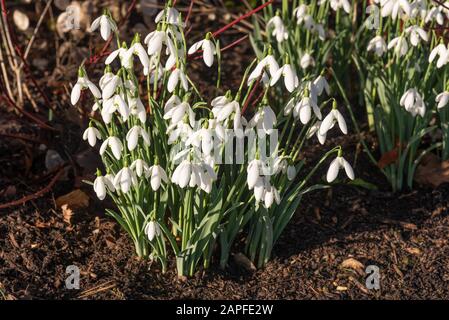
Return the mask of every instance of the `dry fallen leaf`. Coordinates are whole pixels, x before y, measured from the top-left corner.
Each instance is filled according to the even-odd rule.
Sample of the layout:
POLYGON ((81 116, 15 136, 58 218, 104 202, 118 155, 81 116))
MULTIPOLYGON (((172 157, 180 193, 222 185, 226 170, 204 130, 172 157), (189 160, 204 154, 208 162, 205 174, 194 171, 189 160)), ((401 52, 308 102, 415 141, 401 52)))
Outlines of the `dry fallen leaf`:
POLYGON ((337 286, 336 290, 339 291, 346 291, 349 289, 347 287, 343 286, 337 286))
POLYGON ((427 185, 431 186, 435 188, 444 183, 449 182, 449 161, 442 161, 434 154, 427 154, 422 160, 416 171, 415 177, 415 181, 420 184, 427 185))
POLYGON ((408 253, 416 255, 421 255, 421 250, 419 248, 411 247, 409 248, 404 249, 408 252, 408 253))
POLYGON ((71 224, 71 220, 73 216, 74 215, 73 210, 70 209, 67 204, 65 204, 61 206, 62 211, 63 215, 63 221, 70 225, 71 224))
POLYGON ((355 270, 355 271, 361 275, 365 274, 364 273, 364 265, 360 262, 357 260, 353 258, 349 258, 345 260, 344 260, 341 265, 342 268, 347 268, 355 270))
POLYGON ((61 196, 56 199, 56 203, 57 207, 61 207, 65 205, 72 210, 80 209, 81 208, 85 208, 89 206, 89 199, 88 195, 81 190, 77 189, 65 195, 61 196))
POLYGON ((234 260, 236 264, 242 267, 248 271, 253 271, 257 270, 253 263, 243 254, 242 253, 238 253, 234 255, 234 260))

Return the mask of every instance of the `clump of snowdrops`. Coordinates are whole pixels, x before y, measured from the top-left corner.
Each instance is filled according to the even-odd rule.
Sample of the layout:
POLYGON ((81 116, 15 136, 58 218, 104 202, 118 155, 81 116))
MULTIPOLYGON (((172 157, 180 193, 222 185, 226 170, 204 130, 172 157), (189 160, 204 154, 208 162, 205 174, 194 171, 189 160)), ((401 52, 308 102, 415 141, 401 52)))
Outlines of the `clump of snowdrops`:
POLYGON ((375 0, 368 10, 372 13, 362 25, 355 43, 357 48, 354 60, 364 87, 364 95, 370 127, 376 131, 382 157, 379 164, 392 186, 393 190, 400 190, 406 186, 412 188, 415 171, 423 156, 432 151, 440 152, 443 159, 449 159, 448 102, 449 98, 447 73, 449 58, 449 50, 445 40, 447 33, 443 25, 449 17, 449 2, 415 0, 415 1, 404 0, 398 1, 375 0), (442 139, 435 138, 423 145, 423 137, 435 135, 439 130, 442 139))
MULTIPOLYGON (((260 48, 269 43, 275 53, 276 58, 292 61, 300 77, 312 79, 330 73, 332 77, 331 87, 338 89, 339 97, 347 105, 356 129, 360 135, 359 127, 354 117, 349 95, 359 89, 359 83, 354 83, 353 65, 358 72, 361 83, 361 98, 366 107, 369 126, 377 135, 381 155, 378 159, 360 138, 369 157, 388 178, 394 191, 407 187, 412 188, 414 174, 422 158, 430 152, 439 152, 443 160, 449 159, 449 108, 445 107, 449 101, 447 72, 449 57, 445 24, 449 18, 449 2, 417 0, 376 0, 370 1, 330 0, 282 1, 276 12, 273 6, 265 7, 262 22, 254 18, 255 30, 251 38, 256 53, 261 54, 260 48)), ((283 96, 278 93, 277 98, 282 103, 283 96)))
POLYGON ((317 136, 320 141, 326 139, 327 132, 339 128, 343 133, 347 132, 346 123, 334 99, 329 95, 327 80, 323 77, 315 79, 298 77, 287 56, 284 65, 279 65, 270 47, 245 70, 239 89, 235 92, 228 91, 217 97, 202 97, 186 70, 195 57, 201 56, 207 67, 217 67, 220 76, 221 52, 219 38, 208 32, 202 40, 188 46, 184 31, 185 21, 170 1, 156 17, 156 29, 143 38, 136 34, 130 45, 121 41, 116 24, 107 11, 93 23, 92 30, 99 28, 103 40, 115 35, 118 48, 107 57, 104 74, 97 85, 89 79, 84 68, 80 67, 78 80, 72 91, 72 104, 78 103, 82 91, 89 91, 93 97, 92 118, 83 136, 93 148, 98 144, 105 170, 98 170, 93 186, 98 198, 102 200, 109 196, 115 203, 117 210, 107 210, 131 237, 138 256, 159 261, 165 272, 170 255, 175 257, 179 275, 192 275, 200 265, 207 269, 218 248, 220 265, 225 268, 234 242, 244 237, 248 257, 261 268, 268 261, 274 244, 297 209, 304 193, 324 187, 326 185, 309 185, 310 178, 327 158, 334 157, 327 172, 327 182, 333 182, 341 169, 353 180, 354 174, 350 164, 343 157, 341 148, 337 146, 329 151, 316 163, 303 170, 304 160, 300 158, 303 144, 308 137, 317 136), (271 102, 270 94, 275 88, 286 89, 295 98, 286 106, 271 102), (261 99, 255 99, 255 92, 261 93, 261 99))

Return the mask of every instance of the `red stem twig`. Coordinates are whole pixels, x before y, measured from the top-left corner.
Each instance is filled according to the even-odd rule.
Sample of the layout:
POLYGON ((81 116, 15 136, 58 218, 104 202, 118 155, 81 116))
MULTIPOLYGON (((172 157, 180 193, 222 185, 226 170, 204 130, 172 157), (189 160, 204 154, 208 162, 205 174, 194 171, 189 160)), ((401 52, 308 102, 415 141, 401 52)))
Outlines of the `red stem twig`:
POLYGON ((0 209, 3 209, 23 204, 29 201, 42 197, 42 196, 50 191, 54 185, 64 172, 65 167, 62 167, 56 174, 52 179, 48 185, 44 188, 40 190, 33 194, 24 197, 20 199, 3 204, 0 204, 0 209))

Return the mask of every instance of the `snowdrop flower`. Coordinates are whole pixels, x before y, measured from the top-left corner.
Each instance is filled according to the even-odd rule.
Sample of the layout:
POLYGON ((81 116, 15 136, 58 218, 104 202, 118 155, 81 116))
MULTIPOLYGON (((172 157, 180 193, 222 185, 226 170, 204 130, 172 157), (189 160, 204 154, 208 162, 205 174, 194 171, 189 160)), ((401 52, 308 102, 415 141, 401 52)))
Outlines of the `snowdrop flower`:
POLYGON ((165 17, 164 21, 169 24, 181 27, 184 27, 184 25, 180 20, 180 14, 178 10, 172 7, 166 7, 165 9, 159 12, 155 19, 155 23, 161 22, 165 17))
POLYGON ((167 32, 163 31, 155 30, 147 35, 144 41, 148 48, 148 56, 157 56, 161 53, 164 43, 167 47, 167 52, 171 53, 175 53, 175 46, 172 40, 167 32))
POLYGON ((225 96, 219 96, 212 100, 211 104, 213 108, 211 110, 215 117, 218 122, 222 122, 229 118, 230 117, 232 113, 239 114, 240 114, 240 106, 238 102, 234 100, 232 100, 232 101, 225 96))
POLYGON ((106 100, 110 98, 114 95, 117 88, 122 82, 121 83, 121 78, 117 75, 113 75, 106 78, 104 78, 102 82, 101 80, 100 88, 101 86, 103 91, 102 94, 102 100, 106 100))
POLYGON ((181 138, 183 141, 193 134, 195 132, 194 131, 190 125, 190 124, 183 122, 177 122, 179 123, 174 123, 169 126, 166 133, 169 135, 168 141, 167 141, 170 146, 181 138))
POLYGON ((437 95, 436 100, 436 101, 438 104, 438 109, 440 109, 444 107, 448 104, 449 100, 449 92, 447 91, 445 91, 437 95))
POLYGON ((117 31, 117 26, 116 24, 113 20, 108 13, 105 12, 103 15, 94 20, 91 26, 91 31, 93 32, 98 29, 99 26, 100 28, 100 33, 102 38, 106 41, 108 40, 112 33, 113 32, 117 31))
POLYGON ((78 75, 78 79, 75 85, 72 90, 71 95, 71 101, 72 105, 75 105, 79 100, 81 93, 81 91, 85 89, 89 89, 94 96, 94 97, 98 99, 101 98, 101 94, 99 90, 95 85, 95 84, 90 81, 87 76, 84 69, 81 67, 79 70, 78 75))
POLYGON ((140 159, 135 159, 137 160, 133 161, 130 167, 133 171, 134 169, 138 177, 142 177, 142 175, 147 174, 147 173, 149 170, 150 169, 148 165, 144 160, 140 159))
POLYGON ((114 156, 117 160, 121 160, 121 153, 123 149, 123 145, 119 138, 112 136, 106 139, 102 144, 100 148, 100 155, 104 156, 103 155, 109 146, 114 156))
POLYGON ((288 165, 287 170, 287 177, 289 181, 293 181, 295 178, 297 174, 295 166, 291 165, 288 165))
POLYGON ((278 190, 271 185, 270 185, 266 187, 264 197, 264 205, 266 208, 270 208, 273 205, 274 201, 279 205, 281 201, 281 199, 278 190))
POLYGON ((273 129, 277 121, 276 115, 270 106, 266 105, 259 109, 253 117, 248 123, 246 130, 248 133, 252 129, 256 127, 259 135, 263 133, 270 135, 273 131, 273 129))
POLYGON ((210 39, 211 35, 211 33, 206 34, 206 38, 192 45, 188 51, 188 54, 191 55, 198 51, 201 48, 203 51, 203 59, 205 63, 208 67, 212 67, 214 60, 214 55, 218 54, 217 53, 217 50, 215 45, 214 44, 210 39))
POLYGON ((126 136, 128 150, 130 151, 134 150, 137 147, 138 141, 139 136, 141 136, 143 140, 146 145, 150 145, 150 138, 148 134, 142 127, 138 126, 133 126, 128 132, 126 136))
POLYGON ((439 43, 431 52, 429 58, 429 63, 432 63, 437 56, 439 56, 439 58, 437 62, 437 68, 440 68, 445 65, 449 62, 449 50, 443 43, 439 43))
POLYGON ((419 114, 422 117, 424 117, 426 111, 426 107, 424 102, 421 96, 417 91, 416 89, 410 89, 405 92, 400 101, 400 105, 402 106, 414 117, 419 114))
POLYGON ((135 172, 129 168, 130 167, 125 166, 118 172, 114 179, 113 183, 117 190, 121 190, 124 194, 130 191, 131 187, 137 185, 137 178, 135 172))
POLYGON ((376 36, 372 39, 370 41, 367 48, 367 51, 373 51, 377 55, 380 57, 387 51, 387 46, 382 36, 378 35, 379 36, 376 36))
POLYGON ((382 17, 392 16, 390 17, 395 21, 397 17, 401 15, 410 16, 411 14, 411 7, 409 1, 405 0, 382 0, 381 2, 382 10, 381 8, 381 13, 382 17))
POLYGON ((270 83, 271 86, 274 86, 280 78, 282 75, 284 78, 284 83, 286 88, 290 93, 293 92, 295 88, 299 86, 299 80, 295 70, 294 69, 288 62, 278 70, 273 76, 270 83))
POLYGON ((439 25, 443 25, 444 24, 444 20, 445 18, 443 12, 443 7, 439 6, 437 7, 432 7, 427 14, 425 18, 425 23, 428 23, 434 20, 436 20, 439 25))
POLYGON ((347 161, 339 154, 331 163, 327 172, 327 178, 326 176, 328 183, 329 183, 333 182, 337 177, 340 169, 342 168, 344 169, 346 174, 349 179, 354 180, 354 172, 351 166, 348 161, 347 161))
POLYGON ((249 190, 252 190, 256 185, 261 174, 260 169, 260 160, 256 159, 252 159, 254 160, 250 161, 247 167, 247 182, 249 190))
POLYGON ((171 180, 173 183, 179 185, 179 187, 184 188, 189 184, 192 172, 192 165, 190 161, 188 160, 183 160, 174 171, 171 180))
POLYGON ((111 192, 115 192, 115 188, 111 180, 106 176, 104 176, 98 175, 96 179, 94 181, 93 187, 96 194, 99 199, 100 200, 104 200, 106 196, 108 188, 111 192))
POLYGON ((129 117, 130 113, 130 111, 126 103, 120 95, 116 94, 115 96, 109 99, 104 101, 103 105, 103 109, 101 110, 101 114, 103 121, 107 124, 111 123, 112 118, 112 114, 114 113, 118 110, 121 116, 123 121, 127 121, 129 117))
POLYGON ((147 172, 146 174, 147 178, 150 178, 150 183, 153 190, 153 191, 157 191, 160 187, 161 186, 161 182, 168 183, 168 178, 166 173, 164 169, 160 166, 156 164, 152 166, 151 166, 147 172))
POLYGON ((315 65, 315 61, 313 57, 308 53, 306 53, 301 57, 300 64, 300 65, 302 69, 306 69, 311 66, 313 66, 315 65))
POLYGON ((109 65, 113 63, 117 57, 119 57, 121 65, 126 68, 128 69, 131 67, 130 64, 130 58, 131 58, 126 47, 121 47, 110 53, 110 54, 106 59, 104 64, 109 65))
POLYGON ((280 43, 288 39, 288 33, 280 16, 276 15, 268 21, 267 26, 267 28, 273 26, 274 28, 272 32, 272 35, 276 37, 277 42, 280 43))
POLYGON ((411 10, 410 18, 414 18, 419 17, 424 20, 427 14, 427 0, 415 0, 410 4, 411 10))
POLYGON ((291 99, 288 103, 284 109, 284 115, 288 115, 293 111, 294 118, 299 118, 302 124, 306 124, 310 121, 312 113, 312 109, 317 119, 322 119, 322 115, 320 109, 317 104, 315 99, 311 98, 308 90, 305 90, 302 99, 295 103, 295 98, 291 99))
POLYGON ((132 98, 134 97, 128 96, 128 102, 130 114, 135 116, 138 117, 142 124, 146 122, 147 117, 147 113, 145 108, 140 98, 138 97, 132 98))
POLYGON ((406 39, 403 35, 401 35, 391 40, 388 45, 388 49, 390 49, 394 48, 394 52, 400 57, 404 56, 408 51, 408 45, 406 39))
MULTIPOLYGON (((307 133, 307 138, 309 139, 314 135, 316 135, 320 144, 323 145, 324 145, 327 136, 327 132, 323 135, 320 134, 320 128, 322 123, 321 121, 317 121, 310 127, 307 133)), ((331 128, 335 125, 333 124, 331 128)))
POLYGON ((351 6, 348 0, 330 0, 330 4, 331 8, 335 11, 337 11, 341 8, 348 14, 350 14, 351 6))
POLYGON ((319 132, 320 135, 325 135, 332 127, 335 123, 338 123, 338 125, 343 134, 347 134, 347 127, 346 122, 344 118, 337 108, 337 106, 335 100, 334 100, 332 109, 331 111, 323 120, 320 127, 319 132))
POLYGON ((145 72, 149 71, 150 67, 150 60, 146 51, 140 42, 140 38, 139 34, 136 34, 132 45, 128 50, 127 52, 127 56, 129 56, 136 55, 141 63, 145 72))
POLYGON ((319 75, 313 82, 312 84, 314 88, 317 95, 319 96, 323 95, 322 94, 324 90, 328 96, 330 93, 330 87, 328 83, 326 78, 322 75, 319 75))
POLYGON ((411 26, 405 29, 405 33, 408 33, 410 36, 410 41, 413 46, 417 46, 420 43, 421 39, 426 42, 428 42, 428 36, 426 32, 421 28, 419 26, 413 25, 415 26, 411 26))
POLYGON ((319 39, 323 41, 326 39, 326 33, 323 24, 318 23, 314 23, 314 25, 312 27, 312 31, 318 34, 319 39))
POLYGON ((94 147, 97 141, 97 139, 101 139, 101 134, 97 128, 90 126, 84 131, 83 135, 83 139, 84 141, 88 140, 89 145, 92 147, 94 147))
POLYGON ((187 114, 191 123, 192 127, 194 126, 195 115, 189 103, 185 101, 181 102, 177 96, 173 95, 167 102, 164 109, 164 114, 163 118, 166 120, 170 120, 170 124, 176 124, 182 121, 187 114))
POLYGON ((170 93, 171 93, 175 90, 178 85, 180 81, 182 86, 185 91, 188 91, 188 82, 187 77, 184 72, 181 69, 177 68, 170 74, 168 81, 167 88, 170 93))
POLYGON ((149 221, 145 227, 144 231, 147 236, 149 241, 154 241, 152 240, 156 237, 159 237, 161 234, 161 230, 159 224, 155 221, 151 220, 153 221, 149 221))
POLYGON ((298 25, 303 23, 304 21, 305 28, 309 30, 311 29, 314 23, 314 21, 312 17, 308 14, 308 6, 304 4, 300 4, 295 10, 294 8, 293 14, 296 16, 298 25))
POLYGON ((279 69, 279 66, 275 59, 273 55, 269 54, 266 57, 259 62, 248 78, 248 85, 253 81, 258 79, 261 75, 265 75, 266 74, 264 70, 268 67, 269 72, 271 77, 273 77, 279 69))

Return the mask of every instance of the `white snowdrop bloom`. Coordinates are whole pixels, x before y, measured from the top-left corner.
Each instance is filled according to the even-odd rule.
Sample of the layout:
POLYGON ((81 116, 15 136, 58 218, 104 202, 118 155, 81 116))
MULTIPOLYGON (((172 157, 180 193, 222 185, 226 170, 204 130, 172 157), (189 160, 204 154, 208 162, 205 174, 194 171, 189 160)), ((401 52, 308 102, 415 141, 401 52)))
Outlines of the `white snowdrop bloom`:
POLYGON ((170 33, 162 31, 155 30, 147 35, 144 41, 148 48, 148 56, 159 56, 163 48, 163 44, 167 46, 167 52, 171 54, 176 52, 175 46, 172 39, 170 37, 170 33))
POLYGON ((341 7, 346 13, 350 14, 351 8, 351 6, 348 0, 330 0, 330 4, 331 8, 335 11, 338 11, 341 7))
POLYGON ((267 28, 273 27, 272 35, 276 37, 277 42, 280 43, 288 39, 288 32, 281 18, 277 15, 276 15, 269 20, 267 24, 267 28))
POLYGON ((185 143, 187 146, 192 145, 202 150, 203 154, 208 156, 211 155, 212 151, 214 147, 214 139, 213 132, 211 129, 207 128, 201 128, 188 138, 185 143))
POLYGON ((93 147, 94 147, 97 141, 97 139, 101 140, 101 134, 99 130, 97 128, 89 126, 84 132, 83 135, 83 140, 85 141, 87 140, 90 146, 93 147))
POLYGON ((400 103, 401 107, 402 106, 414 117, 419 114, 422 117, 424 117, 426 111, 426 107, 424 102, 421 96, 416 89, 413 88, 406 91, 401 98, 400 103))
POLYGON ((148 165, 144 160, 140 159, 135 159, 137 160, 133 161, 130 167, 133 171, 134 169, 138 177, 142 177, 145 173, 146 176, 149 170, 150 169, 148 165))
POLYGON ((211 110, 215 117, 218 122, 222 122, 228 119, 233 113, 236 114, 240 114, 240 106, 238 102, 234 100, 231 101, 224 96, 220 96, 212 100, 211 104, 213 108, 211 110))
POLYGON ((181 102, 177 96, 172 96, 167 102, 164 109, 164 114, 163 118, 166 120, 170 120, 170 124, 176 124, 182 121, 187 114, 191 123, 194 124, 195 116, 194 112, 188 102, 181 102))
POLYGON ((153 191, 157 191, 160 187, 161 186, 161 182, 168 183, 168 178, 166 173, 164 169, 160 166, 156 164, 150 167, 146 174, 147 178, 150 178, 150 183, 153 191))
POLYGON ((174 123, 169 126, 166 133, 169 135, 168 141, 167 141, 170 146, 180 139, 184 141, 190 136, 194 133, 194 131, 190 125, 190 124, 183 122, 177 122, 179 123, 174 123))
POLYGON ((199 174, 200 180, 197 184, 204 192, 209 193, 211 192, 213 184, 213 182, 217 180, 217 176, 212 167, 208 164, 204 162, 199 166, 198 165, 199 170, 199 174))
POLYGON ((246 130, 248 132, 254 128, 258 130, 257 134, 260 135, 263 133, 270 135, 273 131, 273 129, 277 121, 276 115, 270 106, 264 106, 256 112, 256 113, 253 117, 248 123, 246 130))
POLYGON ((146 225, 144 231, 149 241, 153 241, 155 239, 153 238, 159 237, 162 233, 159 225, 156 221, 150 220, 146 225))
POLYGON ((449 62, 449 50, 443 43, 439 43, 431 52, 429 58, 429 63, 433 62, 437 56, 439 57, 437 61, 437 68, 440 68, 445 65, 449 62))
MULTIPOLYGON (((316 135, 320 144, 324 145, 325 142, 327 137, 327 132, 322 135, 321 136, 319 128, 320 129, 322 122, 323 121, 317 121, 310 127, 307 133, 307 138, 309 139, 315 135, 316 135)), ((333 123, 330 129, 335 125, 333 123)))
POLYGON ((381 13, 382 17, 392 16, 391 17, 394 21, 398 18, 396 17, 407 16, 411 16, 411 9, 412 9, 410 4, 409 1, 405 0, 382 0, 381 2, 382 10, 381 8, 381 13))
POLYGON ((338 125, 343 134, 348 134, 346 122, 344 118, 337 108, 336 108, 334 103, 334 106, 330 113, 324 118, 321 124, 319 131, 320 135, 325 135, 332 127, 335 123, 338 123, 338 125))
POLYGON ((248 86, 252 82, 258 79, 261 75, 266 74, 264 69, 268 68, 269 73, 271 77, 273 77, 279 69, 279 66, 275 59, 273 55, 269 54, 258 63, 255 68, 251 73, 248 78, 248 86))
POLYGON ((281 201, 281 199, 278 190, 271 185, 267 185, 269 186, 266 186, 264 197, 264 205, 266 208, 270 208, 273 204, 275 202, 279 205, 281 201))
POLYGON ((116 50, 110 53, 110 54, 106 59, 104 64, 109 65, 114 62, 117 57, 119 57, 121 65, 124 67, 128 69, 131 67, 130 64, 130 60, 131 56, 129 54, 127 49, 121 47, 116 50))
POLYGON ((100 33, 102 38, 106 41, 108 40, 112 33, 116 31, 117 30, 117 26, 116 24, 111 17, 106 14, 103 14, 103 15, 94 20, 90 28, 93 33, 96 30, 100 27, 100 33))
POLYGON ((322 75, 319 75, 313 82, 312 84, 314 88, 317 95, 320 96, 322 95, 323 91, 325 91, 327 95, 330 95, 330 87, 328 83, 326 78, 322 75))
POLYGON ((298 26, 299 25, 304 24, 305 29, 310 30, 314 27, 315 23, 315 22, 312 16, 308 14, 308 6, 304 4, 300 4, 293 12, 293 13, 296 17, 298 26))
POLYGON ((315 33, 318 34, 319 39, 323 41, 326 39, 326 33, 323 24, 319 23, 314 23, 311 30, 315 33))
POLYGON ((301 57, 300 64, 301 68, 303 69, 307 69, 307 68, 315 65, 315 61, 313 57, 308 53, 306 53, 301 57))
POLYGON ((89 89, 94 96, 94 97, 98 99, 101 98, 101 93, 100 91, 94 83, 90 81, 84 71, 80 69, 78 79, 71 92, 71 101, 72 105, 74 105, 78 102, 81 95, 81 91, 87 89, 89 89))
POLYGON ((115 192, 115 188, 111 180, 106 176, 96 176, 98 177, 94 180, 93 187, 95 192, 99 200, 104 200, 106 196, 108 188, 111 192, 115 192))
POLYGON ((200 49, 204 50, 203 51, 203 59, 205 63, 208 67, 212 66, 214 62, 214 57, 217 53, 217 49, 213 42, 209 39, 210 35, 208 34, 205 39, 202 40, 192 45, 188 51, 188 54, 191 55, 198 51, 200 49))
POLYGON ((146 51, 140 42, 136 42, 129 48, 127 52, 127 56, 131 56, 134 55, 138 57, 144 69, 144 70, 148 71, 150 68, 150 60, 148 55, 146 51))
POLYGON ((449 92, 447 91, 445 91, 437 95, 436 100, 436 101, 438 104, 438 109, 440 109, 444 107, 448 104, 449 100, 449 92))
POLYGON ((136 186, 138 183, 137 178, 135 172, 128 167, 125 166, 117 173, 114 179, 113 183, 116 189, 120 190, 124 193, 125 193, 129 192, 132 186, 136 186))
POLYGON ((145 108, 140 98, 138 97, 134 98, 130 96, 128 96, 128 103, 130 114, 134 116, 138 117, 142 124, 146 122, 147 117, 147 113, 145 108))
POLYGON ((260 160, 256 159, 252 159, 254 160, 250 161, 247 167, 247 182, 249 190, 252 190, 256 185, 261 174, 260 169, 260 160))
POLYGON ((171 181, 175 184, 179 185, 179 187, 184 188, 189 184, 191 177, 192 170, 192 166, 191 162, 187 160, 183 160, 174 171, 171 178, 171 181))
POLYGON ((131 151, 135 149, 136 148, 138 144, 138 139, 140 135, 146 145, 150 145, 150 138, 147 132, 142 127, 138 126, 133 126, 128 132, 126 136, 128 150, 131 151))
POLYGON ((414 25, 415 26, 411 26, 405 29, 405 33, 406 33, 410 35, 410 41, 413 46, 417 46, 420 42, 422 40, 426 42, 428 42, 428 37, 427 33, 423 29, 418 26, 414 25))
POLYGON ((173 70, 169 77, 167 87, 168 91, 171 93, 175 90, 178 85, 179 81, 181 84, 184 90, 188 92, 188 82, 187 77, 184 72, 181 69, 177 68, 173 70))
POLYGON ((293 181, 295 178, 297 174, 297 172, 295 166, 292 165, 288 165, 287 170, 287 177, 289 181, 293 181))
POLYGON ((106 100, 110 98, 114 95, 117 88, 122 82, 121 83, 121 79, 118 75, 114 75, 107 79, 103 79, 103 82, 99 85, 104 88, 102 88, 102 100, 106 100))
POLYGON ((443 12, 443 7, 439 6, 437 7, 432 7, 428 12, 425 18, 425 23, 427 23, 431 22, 435 20, 439 25, 443 25, 444 23, 445 18, 443 12))
POLYGON ((424 20, 427 15, 428 10, 427 9, 427 0, 414 0, 410 5, 411 11, 410 18, 414 18, 413 19, 418 17, 424 20))
POLYGON ((95 101, 94 105, 92 107, 92 111, 94 112, 100 109, 102 102, 102 100, 97 100, 99 101, 95 101))
POLYGON ((284 83, 286 88, 290 93, 294 91, 294 89, 298 87, 299 85, 299 79, 296 72, 292 66, 288 63, 287 63, 278 70, 273 76, 270 83, 271 86, 274 86, 280 78, 282 75, 284 78, 284 83))
POLYGON ((394 52, 400 57, 405 56, 403 55, 407 54, 409 47, 406 39, 405 36, 401 35, 391 40, 388 45, 388 49, 390 49, 394 48, 394 52))
POLYGON ((385 41, 382 36, 378 35, 371 39, 370 41, 367 48, 367 51, 372 51, 377 55, 380 57, 387 51, 387 46, 385 41))
POLYGON ((112 116, 117 110, 121 116, 123 121, 127 121, 129 117, 130 113, 129 107, 128 107, 126 103, 120 95, 117 94, 111 98, 104 101, 103 104, 103 108, 101 111, 102 118, 105 123, 108 124, 111 122, 112 116))
POLYGON ((340 169, 342 168, 344 169, 346 174, 349 179, 354 180, 354 172, 351 166, 348 161, 346 161, 343 157, 339 155, 332 161, 327 172, 327 179, 328 183, 330 183, 334 181, 337 177, 340 169))
POLYGON ((172 7, 168 7, 163 10, 159 12, 155 19, 155 23, 160 23, 158 22, 164 21, 169 24, 174 25, 181 27, 184 27, 184 23, 180 22, 180 14, 178 10, 172 7))
POLYGON ((115 76, 111 71, 111 70, 108 65, 103 76, 100 78, 99 83, 100 90, 103 91, 106 86, 109 82, 115 76))
POLYGON ((117 160, 121 160, 121 153, 123 149, 123 145, 119 138, 118 138, 114 136, 110 136, 103 142, 100 148, 100 155, 103 155, 109 146, 114 156, 117 160))
POLYGON ((315 115, 318 119, 322 119, 321 111, 314 99, 310 98, 307 93, 298 101, 297 103, 295 99, 291 99, 287 104, 284 109, 284 114, 287 115, 293 111, 293 117, 300 120, 302 124, 308 124, 312 116, 312 110, 315 115))

